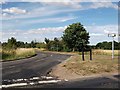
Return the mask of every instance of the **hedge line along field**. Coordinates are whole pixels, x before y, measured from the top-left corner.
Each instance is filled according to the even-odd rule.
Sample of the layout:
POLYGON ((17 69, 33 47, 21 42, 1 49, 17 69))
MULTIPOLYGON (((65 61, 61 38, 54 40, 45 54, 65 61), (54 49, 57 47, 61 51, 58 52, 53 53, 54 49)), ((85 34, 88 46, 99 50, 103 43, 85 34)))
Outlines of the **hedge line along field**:
POLYGON ((34 49, 32 48, 19 48, 15 50, 2 50, 2 59, 3 61, 8 60, 13 60, 25 58, 33 56, 36 54, 34 49))

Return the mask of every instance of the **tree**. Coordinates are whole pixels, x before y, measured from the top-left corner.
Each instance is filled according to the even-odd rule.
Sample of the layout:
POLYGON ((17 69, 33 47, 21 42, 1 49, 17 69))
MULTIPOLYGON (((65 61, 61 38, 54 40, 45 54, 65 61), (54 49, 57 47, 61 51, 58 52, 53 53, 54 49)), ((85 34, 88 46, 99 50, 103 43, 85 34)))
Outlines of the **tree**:
POLYGON ((10 39, 8 39, 7 48, 10 49, 16 49, 17 47, 16 43, 16 39, 13 37, 10 39))
MULTIPOLYGON (((104 42, 100 42, 96 44, 96 48, 100 49, 104 49, 111 50, 112 48, 112 42, 102 41, 104 42)), ((120 44, 118 42, 114 41, 114 48, 115 50, 119 50, 120 48, 120 44)))
POLYGON ((43 42, 38 43, 36 44, 36 48, 46 48, 46 44, 43 42))
POLYGON ((16 44, 18 48, 25 48, 25 46, 24 42, 20 41, 17 41, 16 44))
POLYGON ((33 41, 31 41, 31 47, 34 48, 36 47, 36 43, 33 41))
POLYGON ((50 46, 48 45, 50 41, 49 39, 45 38, 46 48, 46 49, 50 50, 49 49, 50 46))
POLYGON ((63 38, 64 41, 67 47, 68 47, 74 51, 76 50, 77 51, 82 51, 82 58, 84 62, 84 53, 85 49, 88 50, 88 48, 91 52, 90 47, 87 46, 87 45, 89 42, 89 38, 90 38, 89 34, 85 29, 81 23, 74 23, 70 25, 65 29, 62 39, 63 38))
POLYGON ((64 41, 66 45, 67 46, 74 51, 74 50, 78 50, 81 51, 84 47, 85 46, 90 42, 88 41, 90 37, 88 32, 87 32, 83 26, 83 25, 80 24, 82 23, 74 23, 70 25, 65 29, 62 39, 63 38, 64 41))
POLYGON ((50 40, 46 38, 45 39, 46 44, 48 44, 50 40))

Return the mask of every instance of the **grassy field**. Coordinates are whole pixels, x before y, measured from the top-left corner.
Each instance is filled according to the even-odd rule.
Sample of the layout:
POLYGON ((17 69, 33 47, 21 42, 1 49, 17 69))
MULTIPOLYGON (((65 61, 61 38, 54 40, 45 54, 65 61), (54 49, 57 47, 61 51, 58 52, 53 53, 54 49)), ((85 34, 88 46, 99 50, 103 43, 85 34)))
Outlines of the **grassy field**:
POLYGON ((18 48, 20 49, 12 50, 2 50, 2 60, 5 60, 3 61, 8 60, 14 60, 24 58, 30 57, 34 55, 35 55, 35 50, 31 48, 18 48))
POLYGON ((115 56, 114 60, 111 59, 111 56, 107 55, 93 55, 93 59, 91 62, 89 59, 89 55, 85 55, 85 61, 82 61, 81 55, 74 55, 76 56, 72 56, 67 62, 62 65, 62 66, 75 73, 82 76, 87 75, 97 74, 101 73, 110 72, 118 72, 118 56, 115 56))
MULTIPOLYGON (((97 49, 93 49, 92 52, 93 55, 112 55, 112 50, 107 50, 97 49)), ((120 50, 114 50, 114 55, 117 56, 120 54, 117 52, 120 52, 120 50)), ((88 53, 90 52, 85 52, 86 55, 90 54, 88 53)), ((81 55, 83 53, 80 52, 79 54, 81 55)))

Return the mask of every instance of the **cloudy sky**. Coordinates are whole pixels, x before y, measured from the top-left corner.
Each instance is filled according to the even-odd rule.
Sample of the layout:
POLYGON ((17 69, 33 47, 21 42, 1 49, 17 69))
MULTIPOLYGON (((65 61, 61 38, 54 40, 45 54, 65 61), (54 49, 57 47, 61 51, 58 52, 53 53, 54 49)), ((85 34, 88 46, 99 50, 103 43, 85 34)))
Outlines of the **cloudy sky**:
MULTIPOLYGON (((29 42, 33 40, 41 41, 45 41, 44 40, 45 37, 51 39, 53 39, 55 37, 61 37, 63 33, 63 32, 68 25, 73 23, 80 22, 86 29, 89 32, 90 36, 90 44, 95 44, 99 42, 106 41, 111 41, 111 38, 107 36, 109 32, 110 33, 118 33, 118 3, 116 2, 91 2, 95 0, 93 0, 90 2, 82 2, 78 0, 76 3, 74 0, 59 1, 57 2, 52 2, 52 0, 49 2, 28 2, 24 0, 22 0, 23 2, 4 2, 1 4, 0 5, 1 7, 0 12, 1 10, 0 18, 1 16, 0 20, 2 23, 2 27, 0 27, 0 31, 1 29, 0 35, 2 35, 1 41, 3 42, 7 41, 8 38, 14 37, 18 40, 26 42, 26 41, 29 42)), ((117 40, 118 36, 114 39, 117 40)))

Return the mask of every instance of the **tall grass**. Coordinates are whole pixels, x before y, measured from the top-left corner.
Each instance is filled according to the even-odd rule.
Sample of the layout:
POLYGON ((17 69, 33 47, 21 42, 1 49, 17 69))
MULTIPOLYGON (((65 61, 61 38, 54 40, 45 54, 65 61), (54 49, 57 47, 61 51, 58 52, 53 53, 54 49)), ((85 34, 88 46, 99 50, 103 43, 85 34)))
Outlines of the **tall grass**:
MULTIPOLYGON (((96 49, 92 51, 93 55, 112 55, 112 50, 104 50, 100 49, 96 49)), ((117 56, 118 56, 119 52, 118 54, 119 50, 114 50, 114 55, 117 56)))
MULTIPOLYGON (((92 55, 112 55, 112 50, 108 50, 98 49, 93 49, 92 51, 92 55)), ((119 55, 120 50, 114 50, 114 55, 117 56, 119 55)), ((90 54, 88 50, 87 52, 84 52, 86 56, 87 55, 90 54)), ((81 51, 79 54, 82 55, 81 51)))
POLYGON ((31 48, 28 49, 24 48, 19 48, 15 50, 2 50, 2 59, 5 60, 12 60, 24 58, 30 57, 34 55, 35 55, 35 50, 31 48))

